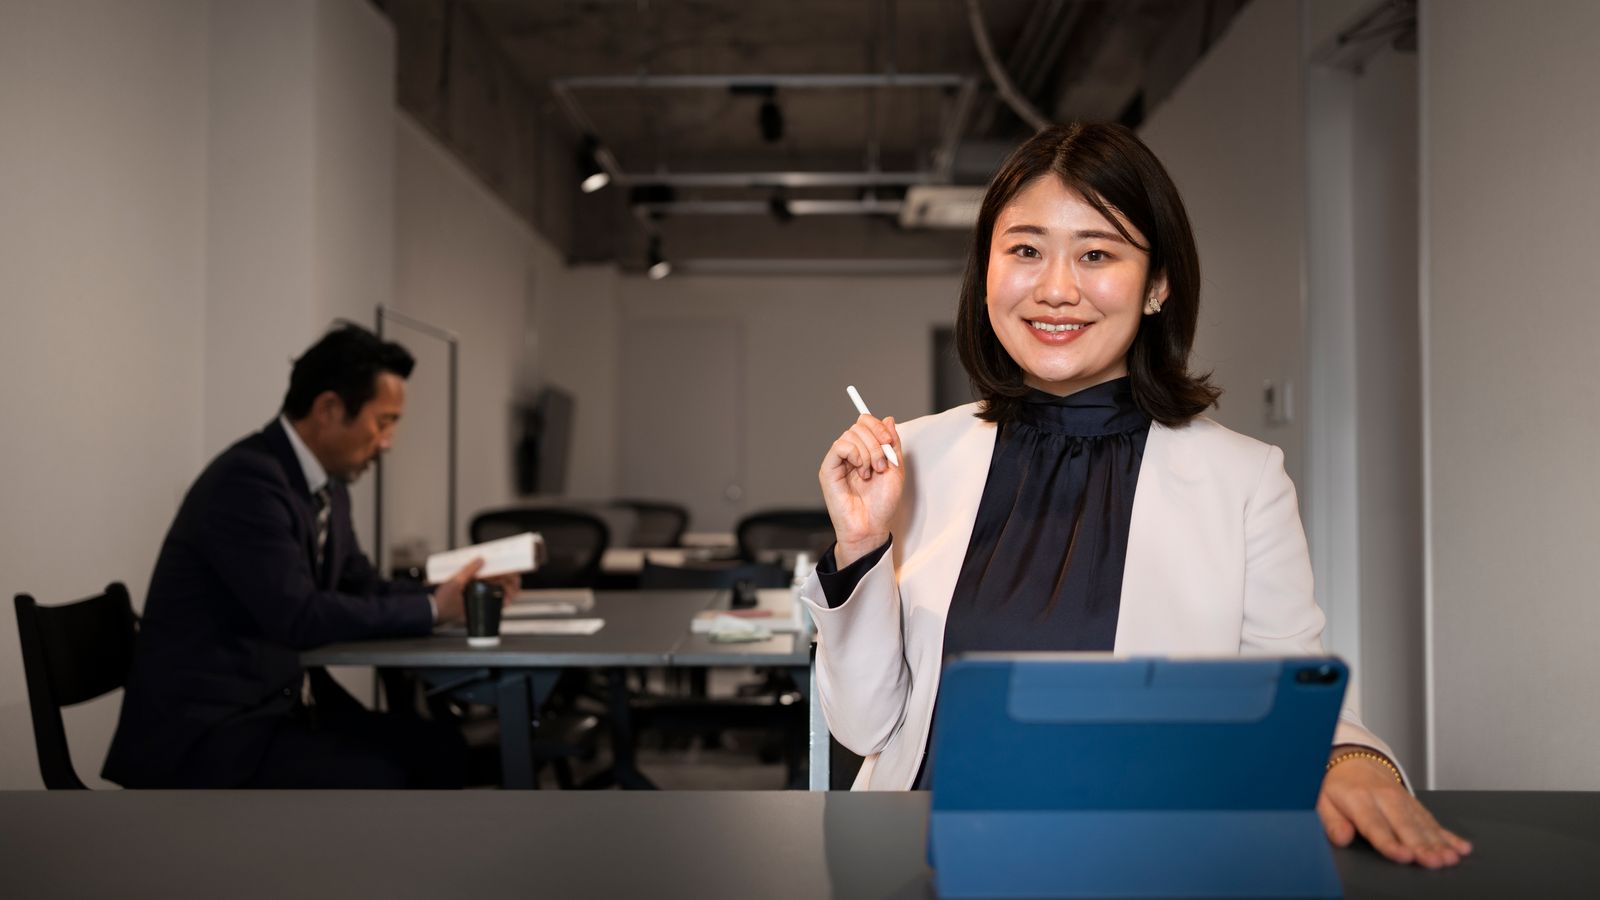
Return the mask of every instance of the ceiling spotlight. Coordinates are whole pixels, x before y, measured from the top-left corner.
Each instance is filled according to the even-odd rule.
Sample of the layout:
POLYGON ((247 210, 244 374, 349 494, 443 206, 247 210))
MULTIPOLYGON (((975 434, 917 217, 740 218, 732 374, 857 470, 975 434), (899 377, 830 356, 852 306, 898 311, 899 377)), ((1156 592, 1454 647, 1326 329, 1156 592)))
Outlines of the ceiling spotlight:
POLYGON ((777 143, 783 139, 785 126, 782 111, 773 97, 768 97, 760 106, 758 114, 758 124, 763 140, 768 143, 777 143))
POLYGON ((776 87, 771 84, 752 84, 744 83, 731 85, 729 89, 732 95, 759 97, 763 99, 758 111, 757 124, 763 140, 769 143, 775 143, 782 140, 785 128, 783 113, 776 100, 776 87))
POLYGON ((647 275, 652 280, 661 280, 667 277, 672 271, 672 264, 662 255, 661 246, 661 241, 659 237, 652 237, 649 246, 647 264, 648 262, 647 275))
POLYGON ((585 136, 578 155, 577 168, 580 175, 580 189, 587 194, 596 192, 607 186, 611 180, 609 173, 601 166, 598 156, 599 146, 598 141, 593 135, 585 136))
POLYGON ((676 199, 676 193, 671 186, 655 184, 634 185, 629 190, 629 204, 637 214, 642 211, 653 221, 658 221, 664 217, 676 199))
POLYGON ((786 197, 781 193, 775 193, 769 198, 768 205, 771 213, 775 220, 781 224, 786 224, 794 219, 794 213, 786 197))

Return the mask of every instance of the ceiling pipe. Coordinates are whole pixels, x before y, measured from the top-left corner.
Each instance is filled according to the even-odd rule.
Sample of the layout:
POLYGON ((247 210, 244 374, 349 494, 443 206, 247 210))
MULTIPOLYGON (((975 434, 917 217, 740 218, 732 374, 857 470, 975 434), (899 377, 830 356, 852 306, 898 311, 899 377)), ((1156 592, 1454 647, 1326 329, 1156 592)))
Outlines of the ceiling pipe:
POLYGON ((769 171, 744 173, 726 172, 681 172, 625 173, 615 180, 622 185, 661 185, 680 188, 766 188, 781 187, 801 189, 808 188, 901 186, 939 183, 938 173, 928 171, 872 172, 843 171, 769 171))
POLYGON ((961 273, 966 260, 955 258, 688 258, 674 261, 673 272, 685 275, 828 275, 873 276, 949 275, 961 273))
MULTIPOLYGON (((732 200, 716 201, 686 200, 639 203, 635 208, 656 216, 707 215, 722 216, 771 215, 771 200, 732 200)), ((899 215, 905 204, 899 200, 814 200, 785 198, 785 206, 791 216, 822 216, 899 215)))
POLYGON ((1038 111, 1027 98, 1020 93, 1010 79, 994 52, 977 0, 967 0, 968 19, 976 47, 999 96, 1014 113, 1036 131, 1041 131, 1051 126, 1051 122, 1038 111))
POLYGON ((854 74, 640 75, 574 76, 550 79, 552 89, 569 90, 602 89, 750 89, 773 88, 811 89, 854 89, 880 87, 903 88, 958 88, 966 79, 965 75, 941 73, 861 73, 854 74))

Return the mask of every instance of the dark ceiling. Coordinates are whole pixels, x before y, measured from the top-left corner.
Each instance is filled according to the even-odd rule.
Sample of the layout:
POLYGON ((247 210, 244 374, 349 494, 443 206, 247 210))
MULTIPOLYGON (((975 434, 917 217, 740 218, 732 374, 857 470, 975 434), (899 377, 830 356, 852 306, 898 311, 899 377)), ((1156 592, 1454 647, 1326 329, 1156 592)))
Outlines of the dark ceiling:
MULTIPOLYGON (((957 267, 965 252, 964 233, 903 228, 895 214, 908 182, 982 185, 1005 154, 1033 130, 998 97, 979 51, 967 0, 376 0, 397 26, 399 102, 575 263, 615 260, 631 270, 647 265, 651 237, 686 269, 802 266, 937 270, 957 267), (577 191, 584 136, 594 137, 617 181, 592 195, 577 191), (906 84, 909 76, 952 75, 938 84, 906 84), (829 84, 832 76, 868 76, 872 83, 829 84), (788 216, 789 208, 827 214, 788 216)), ((976 7, 997 61, 1020 92, 1048 119, 1120 120, 1136 126, 1218 38, 1245 0, 983 0, 976 7)))

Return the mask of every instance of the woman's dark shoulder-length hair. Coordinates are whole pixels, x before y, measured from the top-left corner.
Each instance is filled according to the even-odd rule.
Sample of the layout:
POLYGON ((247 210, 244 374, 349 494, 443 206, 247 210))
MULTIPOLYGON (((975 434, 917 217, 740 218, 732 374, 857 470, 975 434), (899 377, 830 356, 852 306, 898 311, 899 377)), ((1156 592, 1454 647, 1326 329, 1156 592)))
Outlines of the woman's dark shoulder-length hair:
POLYGON ((1179 193, 1159 160, 1130 130, 1120 125, 1071 123, 1042 130, 1013 153, 993 179, 983 199, 962 286, 956 322, 956 341, 960 358, 981 401, 979 418, 1002 424, 1015 418, 1028 391, 1021 369, 1002 346, 991 325, 986 307, 986 281, 993 230, 1000 211, 1022 190, 1037 178, 1052 174, 1085 199, 1135 244, 1114 213, 1119 213, 1148 240, 1149 278, 1165 271, 1170 294, 1158 314, 1143 315, 1127 359, 1134 400, 1143 411, 1164 425, 1181 425, 1215 404, 1221 391, 1210 383, 1208 375, 1192 375, 1187 368, 1198 317, 1199 265, 1193 234, 1179 193))

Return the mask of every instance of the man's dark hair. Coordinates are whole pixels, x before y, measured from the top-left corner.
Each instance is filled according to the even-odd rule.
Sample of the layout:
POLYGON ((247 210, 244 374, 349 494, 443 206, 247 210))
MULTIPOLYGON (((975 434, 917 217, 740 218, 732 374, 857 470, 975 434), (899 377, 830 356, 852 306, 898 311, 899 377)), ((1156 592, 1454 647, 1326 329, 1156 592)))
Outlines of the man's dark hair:
POLYGON ((982 203, 960 295, 956 325, 958 355, 981 402, 980 418, 1002 424, 1018 415, 1028 391, 1022 371, 1000 343, 987 314, 986 285, 992 235, 999 213, 1027 186, 1040 177, 1056 177, 1111 222, 1126 239, 1149 253, 1147 280, 1166 273, 1169 295, 1158 314, 1143 316, 1126 360, 1135 403, 1154 420, 1166 425, 1180 425, 1214 405, 1221 391, 1210 383, 1208 375, 1192 375, 1187 368, 1197 322, 1200 284, 1198 252, 1182 200, 1165 168, 1131 130, 1119 125, 1074 123, 1053 126, 1035 135, 1012 154, 991 182, 982 203), (1132 239, 1117 218, 1118 213, 1149 241, 1147 247, 1132 239))
POLYGON ((415 366, 413 356, 398 343, 384 341, 365 328, 346 322, 331 330, 295 360, 282 408, 284 415, 293 422, 308 415, 316 398, 326 391, 334 391, 344 405, 347 421, 358 415, 363 406, 376 395, 378 373, 388 372, 407 379, 415 366))

